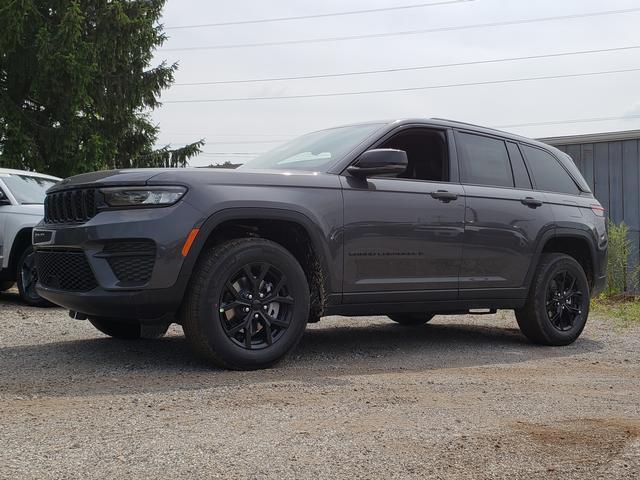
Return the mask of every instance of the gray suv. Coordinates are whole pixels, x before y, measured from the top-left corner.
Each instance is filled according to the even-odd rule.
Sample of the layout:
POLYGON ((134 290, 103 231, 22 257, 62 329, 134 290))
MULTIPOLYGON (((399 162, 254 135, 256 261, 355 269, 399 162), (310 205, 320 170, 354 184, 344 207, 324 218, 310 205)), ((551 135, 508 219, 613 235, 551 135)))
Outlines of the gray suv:
POLYGON ((34 232, 40 295, 69 309, 73 318, 89 320, 98 330, 118 339, 162 336, 171 322, 180 323, 195 353, 215 364, 234 369, 261 368, 275 363, 298 344, 307 324, 327 315, 385 315, 401 325, 420 326, 438 314, 493 313, 498 309, 513 309, 523 334, 533 342, 546 345, 567 345, 579 337, 588 317, 590 296, 600 291, 604 284, 607 241, 604 212, 569 156, 537 141, 489 129, 443 119, 419 119, 343 126, 304 135, 235 169, 168 169, 105 171, 70 177, 48 191, 44 220, 34 232))

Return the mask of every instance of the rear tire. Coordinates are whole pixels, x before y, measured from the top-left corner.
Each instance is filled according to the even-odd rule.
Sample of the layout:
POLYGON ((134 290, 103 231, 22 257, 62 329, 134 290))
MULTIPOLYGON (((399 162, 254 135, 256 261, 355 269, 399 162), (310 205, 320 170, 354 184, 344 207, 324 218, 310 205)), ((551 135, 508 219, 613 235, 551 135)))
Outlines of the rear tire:
POLYGON ((135 320, 129 320, 123 321, 104 318, 90 318, 89 321, 95 328, 106 335, 117 339, 128 340, 135 340, 141 338, 141 323, 135 320))
POLYGON ((16 275, 19 294, 23 301, 30 306, 35 307, 46 307, 53 306, 53 304, 41 297, 36 290, 36 286, 38 278, 35 262, 35 253, 31 245, 22 254, 18 261, 16 275))
POLYGON ((4 292, 12 288, 15 284, 15 282, 11 281, 3 281, 5 282, 0 282, 0 292, 4 292))
POLYGON ((515 312, 518 324, 523 334, 533 343, 552 346, 559 346, 571 344, 578 338, 585 326, 589 314, 590 290, 587 278, 581 265, 573 258, 564 254, 553 253, 542 255, 534 276, 528 298, 524 307, 515 312))
POLYGON ((406 326, 417 326, 425 324, 429 322, 435 315, 431 313, 405 313, 401 314, 397 314, 389 315, 388 317, 395 322, 401 325, 406 326))
POLYGON ((182 314, 182 325, 187 339, 197 355, 221 367, 240 370, 249 370, 269 367, 279 361, 297 345, 303 335, 309 315, 309 289, 306 277, 299 263, 286 249, 271 241, 257 238, 247 238, 230 241, 212 248, 203 254, 193 275, 182 314))

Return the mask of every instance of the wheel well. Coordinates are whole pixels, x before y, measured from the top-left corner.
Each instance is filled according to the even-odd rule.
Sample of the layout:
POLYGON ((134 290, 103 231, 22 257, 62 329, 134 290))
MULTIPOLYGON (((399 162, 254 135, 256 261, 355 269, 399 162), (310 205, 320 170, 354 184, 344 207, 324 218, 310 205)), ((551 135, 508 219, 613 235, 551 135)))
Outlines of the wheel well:
POLYGON ((309 234, 305 228, 299 224, 291 221, 275 219, 264 220, 260 219, 243 219, 241 220, 228 220, 216 226, 209 236, 203 248, 203 252, 211 247, 233 239, 253 237, 267 239, 279 244, 287 250, 297 259, 304 271, 310 288, 311 315, 321 316, 326 300, 326 275, 320 259, 309 234))
POLYGON ((572 257, 581 265, 584 270, 591 289, 594 284, 593 261, 591 251, 586 239, 578 237, 555 237, 547 241, 543 249, 542 253, 563 253, 572 257))
POLYGON ((24 228, 17 233, 14 239, 11 250, 8 266, 9 273, 12 277, 16 274, 17 263, 25 249, 29 247, 32 241, 31 239, 32 229, 30 228, 24 228))

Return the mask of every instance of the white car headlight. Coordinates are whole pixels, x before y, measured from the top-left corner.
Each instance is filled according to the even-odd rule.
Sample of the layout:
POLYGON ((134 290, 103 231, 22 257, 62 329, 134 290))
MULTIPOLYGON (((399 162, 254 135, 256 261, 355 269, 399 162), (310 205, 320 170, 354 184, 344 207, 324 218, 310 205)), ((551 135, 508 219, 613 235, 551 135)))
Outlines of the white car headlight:
POLYGON ((187 191, 186 187, 176 186, 161 187, 122 187, 104 188, 100 190, 104 197, 105 203, 111 207, 122 207, 167 206, 175 204, 187 191))

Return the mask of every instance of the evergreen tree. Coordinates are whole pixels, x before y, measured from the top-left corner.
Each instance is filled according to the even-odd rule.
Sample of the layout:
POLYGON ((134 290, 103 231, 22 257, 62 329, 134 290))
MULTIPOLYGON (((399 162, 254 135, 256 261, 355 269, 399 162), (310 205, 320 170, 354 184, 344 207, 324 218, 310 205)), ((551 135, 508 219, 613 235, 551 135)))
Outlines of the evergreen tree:
POLYGON ((159 21, 165 0, 0 0, 0 166, 39 171, 60 176, 107 168, 152 167, 172 167, 185 166, 188 159, 200 151, 202 140, 174 150, 167 147, 154 151, 159 128, 150 121, 149 113, 159 106, 159 94, 173 83, 176 64, 151 66, 154 50, 166 40, 159 21))

